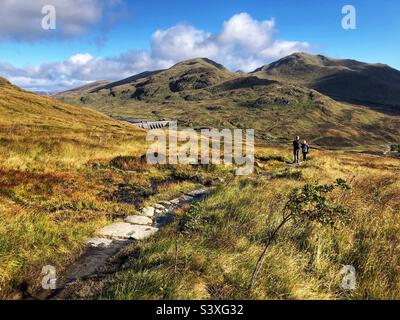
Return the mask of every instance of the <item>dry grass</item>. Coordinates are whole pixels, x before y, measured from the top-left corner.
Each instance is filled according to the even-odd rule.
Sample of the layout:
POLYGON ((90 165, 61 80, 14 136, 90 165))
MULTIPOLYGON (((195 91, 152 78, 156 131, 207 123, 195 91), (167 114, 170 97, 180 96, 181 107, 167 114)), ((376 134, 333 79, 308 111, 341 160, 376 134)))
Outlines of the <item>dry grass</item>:
POLYGON ((132 299, 168 298, 227 299, 248 298, 261 299, 400 299, 400 246, 400 201, 399 160, 370 155, 341 152, 313 151, 311 161, 300 167, 288 166, 290 149, 257 147, 258 171, 254 176, 231 179, 231 168, 200 168, 189 166, 148 167, 139 160, 145 151, 144 132, 89 110, 72 107, 16 89, 8 84, 0 83, 0 258, 0 298, 19 298, 31 293, 40 285, 42 265, 52 264, 60 270, 82 253, 85 239, 101 226, 126 214, 134 213, 139 206, 172 197, 201 183, 212 184, 217 177, 225 177, 225 184, 200 205, 178 213, 176 222, 152 238, 129 249, 123 269, 84 293, 83 298, 132 299), (333 199, 350 208, 351 222, 334 230, 313 224, 287 225, 271 248, 256 289, 250 293, 247 289, 252 271, 268 233, 279 221, 282 208, 291 190, 306 183, 330 183, 338 178, 346 179, 353 186, 350 194, 334 194, 333 199), (354 265, 357 271, 357 290, 350 292, 342 290, 340 270, 343 264, 354 265), (180 218, 190 221, 190 228, 185 232, 177 234, 180 218))
MULTIPOLYGON (((258 155, 270 159, 259 163, 264 169, 258 177, 238 178, 228 183, 199 205, 180 213, 191 224, 187 232, 177 233, 180 219, 179 214, 175 223, 153 238, 134 246, 122 270, 110 276, 88 296, 86 292, 85 298, 126 299, 339 299, 400 299, 399 237, 400 231, 399 215, 400 209, 399 178, 400 164, 399 160, 374 156, 329 152, 313 152, 313 160, 303 166, 289 168, 285 163, 274 159, 285 158, 286 151, 278 148, 264 148, 258 150, 258 155), (335 229, 320 226, 313 223, 288 225, 282 231, 270 250, 256 288, 251 292, 247 291, 251 274, 268 233, 279 221, 282 208, 291 190, 306 183, 330 183, 337 178, 346 179, 352 188, 350 193, 334 193, 332 199, 349 208, 350 222, 335 229), (353 265, 357 271, 357 287, 353 292, 341 289, 342 276, 340 272, 343 265, 353 265), (178 238, 178 265, 176 259, 175 242, 178 238)), ((89 282, 85 288, 91 287, 89 282)))
POLYGON ((138 130, 117 123, 95 112, 62 105, 54 101, 8 87, 0 91, 0 215, 2 222, 0 226, 0 297, 19 298, 24 294, 31 292, 39 285, 41 267, 48 264, 56 266, 60 270, 75 259, 83 249, 85 238, 116 215, 135 210, 118 203, 104 201, 104 193, 123 177, 111 171, 103 175, 93 168, 89 162, 98 159, 109 159, 121 154, 142 155, 144 144, 144 134, 138 130), (106 181, 106 175, 111 176, 106 181))
POLYGON ((83 108, 72 107, 48 98, 25 92, 4 82, 0 84, 0 278, 0 297, 17 299, 33 293, 41 284, 41 267, 51 264, 60 272, 80 255, 85 246, 85 239, 102 226, 125 215, 137 213, 137 209, 146 201, 166 198, 191 189, 197 184, 195 172, 183 179, 176 180, 176 170, 146 166, 141 158, 146 151, 145 132, 125 123, 115 121, 99 113, 83 108))

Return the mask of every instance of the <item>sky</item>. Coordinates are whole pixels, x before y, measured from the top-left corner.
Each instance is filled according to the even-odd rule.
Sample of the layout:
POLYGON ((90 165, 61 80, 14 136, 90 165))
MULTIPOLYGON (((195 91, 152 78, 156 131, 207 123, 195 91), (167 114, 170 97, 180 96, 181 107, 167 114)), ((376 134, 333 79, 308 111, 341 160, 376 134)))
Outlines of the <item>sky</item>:
POLYGON ((335 58, 347 58, 373 63, 384 63, 400 70, 400 0, 327 0, 323 1, 307 0, 184 0, 37 0, 33 1, 17 0, 0 0, 0 75, 24 89, 35 91, 61 91, 99 80, 118 80, 144 71, 168 68, 179 61, 199 57, 207 57, 224 65, 232 71, 242 70, 248 72, 295 52, 308 52, 314 54, 322 54, 335 58), (342 22, 343 17, 342 7, 351 4, 356 10, 356 29, 343 29, 342 22), (55 29, 44 29, 41 23, 53 21, 47 19, 49 11, 41 11, 47 5, 52 5, 55 10, 55 29))

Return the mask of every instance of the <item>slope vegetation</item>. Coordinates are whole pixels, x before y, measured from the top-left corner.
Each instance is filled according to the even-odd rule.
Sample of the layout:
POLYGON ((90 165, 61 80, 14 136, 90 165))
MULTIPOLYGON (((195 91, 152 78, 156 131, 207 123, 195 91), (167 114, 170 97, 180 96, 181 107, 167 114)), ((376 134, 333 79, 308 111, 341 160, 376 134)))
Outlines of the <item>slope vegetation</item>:
POLYGON ((369 64, 353 60, 342 60, 329 58, 321 55, 312 55, 301 53, 297 53, 255 70, 253 74, 263 78, 273 79, 281 81, 287 81, 314 89, 334 99, 351 103, 364 104, 379 110, 391 113, 400 113, 400 71, 383 64, 369 64))
POLYGON ((400 122, 399 116, 389 116, 366 107, 337 102, 315 90, 307 87, 303 82, 283 80, 265 75, 265 71, 249 74, 231 73, 222 66, 208 59, 195 59, 182 62, 166 70, 143 74, 111 84, 91 92, 80 92, 76 94, 62 93, 56 97, 62 101, 81 106, 90 106, 113 117, 127 117, 135 119, 158 120, 162 119, 179 120, 182 125, 197 128, 207 127, 220 128, 255 128, 258 138, 287 143, 295 135, 300 135, 320 145, 334 147, 386 144, 398 141, 400 122))
POLYGON ((87 237, 92 237, 99 228, 127 215, 137 214, 144 203, 170 199, 197 188, 199 183, 210 183, 219 176, 218 170, 205 170, 189 167, 165 167, 150 166, 141 158, 146 152, 146 133, 127 123, 116 121, 94 110, 66 105, 55 100, 24 91, 12 85, 4 79, 0 79, 0 298, 20 299, 34 296, 37 289, 41 287, 43 265, 55 266, 58 276, 85 251, 87 237))
POLYGON ((262 147, 255 150, 259 163, 259 172, 254 176, 230 179, 221 187, 216 189, 205 201, 177 213, 172 224, 152 238, 142 242, 133 244, 110 263, 108 267, 94 277, 72 287, 64 298, 87 299, 165 299, 206 299, 211 300, 264 299, 400 299, 400 271, 398 262, 400 257, 400 223, 397 214, 400 208, 399 179, 400 160, 368 155, 320 151, 312 151, 312 160, 299 167, 287 167, 289 149, 262 147), (301 188, 306 184, 330 184, 338 178, 345 179, 351 188, 348 192, 338 191, 328 196, 327 201, 331 201, 348 209, 347 220, 333 228, 321 225, 315 221, 299 220, 283 227, 267 251, 266 259, 255 287, 250 291, 249 286, 252 273, 270 235, 282 221, 282 214, 294 188, 301 188), (344 265, 352 265, 357 273, 355 290, 343 290, 342 283, 344 275, 341 271, 344 265))
POLYGON ((12 85, 4 79, 0 77, 0 270, 0 298, 20 298, 39 286, 42 277, 40 273, 43 266, 50 264, 56 267, 60 271, 64 265, 75 259, 84 246, 84 239, 122 210, 129 212, 129 208, 107 196, 122 178, 115 174, 110 173, 107 179, 97 173, 93 166, 100 162, 123 154, 140 155, 144 152, 144 133, 132 126, 115 121, 100 113, 89 109, 69 106, 52 99, 26 92, 12 85))

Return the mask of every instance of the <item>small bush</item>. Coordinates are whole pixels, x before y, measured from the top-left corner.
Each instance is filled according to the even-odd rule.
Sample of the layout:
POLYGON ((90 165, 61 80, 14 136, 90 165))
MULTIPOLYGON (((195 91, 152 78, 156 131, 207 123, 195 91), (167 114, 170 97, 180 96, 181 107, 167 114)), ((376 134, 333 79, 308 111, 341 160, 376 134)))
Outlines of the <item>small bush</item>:
POLYGON ((121 170, 130 171, 142 170, 146 170, 148 169, 146 161, 144 157, 139 158, 131 156, 120 156, 113 158, 110 162, 110 166, 121 170))
POLYGON ((298 181, 302 179, 302 172, 300 171, 294 171, 286 170, 283 172, 278 173, 274 175, 273 174, 273 178, 280 179, 285 179, 296 180, 298 181))
POLYGON ((288 158, 284 156, 272 155, 265 156, 259 155, 261 156, 256 156, 256 160, 264 162, 275 161, 285 163, 291 163, 291 162, 288 158))
POLYGON ((202 221, 201 210, 198 204, 193 204, 183 217, 180 220, 178 229, 180 232, 189 234, 194 231, 198 230, 198 229, 201 225, 202 221))

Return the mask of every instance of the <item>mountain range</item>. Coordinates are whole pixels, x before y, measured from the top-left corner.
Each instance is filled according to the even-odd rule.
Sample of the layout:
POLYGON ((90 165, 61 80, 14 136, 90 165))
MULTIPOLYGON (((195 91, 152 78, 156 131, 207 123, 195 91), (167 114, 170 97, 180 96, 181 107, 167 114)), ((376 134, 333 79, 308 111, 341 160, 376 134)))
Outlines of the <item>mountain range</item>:
POLYGON ((316 90, 336 100, 341 101, 358 104, 367 105, 375 109, 387 112, 400 113, 400 71, 383 64, 369 64, 353 60, 343 60, 328 58, 321 55, 310 55, 302 53, 297 53, 255 70, 252 74, 262 78, 274 79, 280 81, 293 83, 316 90))
MULTIPOLYGON (((193 213, 188 205, 179 209, 175 223, 162 230, 153 238, 136 242, 120 251, 103 266, 85 279, 72 282, 64 291, 68 298, 87 299, 159 299, 188 297, 203 299, 333 299, 364 298, 397 299, 399 291, 392 280, 398 278, 398 218, 395 214, 400 206, 398 188, 398 159, 352 152, 399 142, 400 118, 395 95, 390 96, 391 102, 377 101, 384 98, 377 84, 364 94, 373 104, 357 104, 344 101, 345 93, 341 93, 341 100, 314 88, 321 78, 293 67, 283 68, 284 62, 263 67, 252 73, 231 72, 218 63, 203 58, 181 62, 166 70, 147 72, 116 82, 100 81, 50 97, 27 92, 0 77, 0 255, 0 298, 23 299, 42 299, 41 272, 43 265, 52 264, 60 271, 60 278, 68 278, 68 270, 84 269, 93 248, 86 250, 88 238, 105 226, 132 215, 137 216, 142 208, 186 195, 204 185, 213 185, 213 194, 197 204, 193 213), (183 127, 256 128, 257 141, 255 151, 257 166, 254 176, 234 177, 230 166, 150 166, 141 160, 147 149, 146 132, 126 122, 113 119, 106 115, 158 120, 163 118, 178 119, 183 127), (294 194, 307 200, 302 212, 316 211, 331 225, 330 216, 341 217, 334 229, 312 223, 290 224, 269 249, 270 264, 258 277, 260 287, 253 294, 243 282, 249 280, 264 245, 265 234, 281 217, 286 203, 290 205, 294 194), (318 145, 331 148, 350 148, 351 152, 312 150, 311 161, 301 166, 291 166, 291 140, 296 133, 318 145), (359 290, 351 295, 337 289, 341 282, 332 270, 340 268, 343 258, 350 257, 361 266, 359 290), (320 211, 321 197, 313 191, 314 202, 307 201, 309 191, 324 189, 335 181, 342 186, 351 185, 351 189, 326 194, 320 211), (182 231, 182 222, 195 221, 196 225, 182 231), (181 238, 179 251, 175 240, 178 233, 181 238), (315 251, 320 249, 325 253, 315 258, 315 251), (277 146, 259 140, 286 144, 277 146), (121 269, 121 253, 125 264, 121 269)), ((390 84, 389 71, 376 80, 390 84)), ((288 58, 300 62, 305 55, 294 55, 288 58)), ((342 79, 335 66, 335 77, 342 79)), ((394 83, 390 90, 396 92, 394 83)))
POLYGON ((79 106, 88 106, 116 118, 128 117, 135 119, 157 120, 166 119, 179 121, 181 125, 196 128, 210 127, 217 128, 254 128, 258 138, 278 142, 287 141, 297 135, 310 139, 316 144, 332 147, 360 146, 391 143, 399 140, 400 126, 400 72, 383 64, 368 64, 352 60, 337 60, 318 55, 296 53, 249 73, 231 72, 221 65, 206 58, 199 58, 181 62, 166 70, 146 72, 115 82, 101 81, 55 95, 55 99, 79 106))

